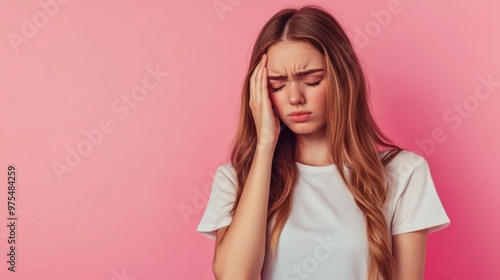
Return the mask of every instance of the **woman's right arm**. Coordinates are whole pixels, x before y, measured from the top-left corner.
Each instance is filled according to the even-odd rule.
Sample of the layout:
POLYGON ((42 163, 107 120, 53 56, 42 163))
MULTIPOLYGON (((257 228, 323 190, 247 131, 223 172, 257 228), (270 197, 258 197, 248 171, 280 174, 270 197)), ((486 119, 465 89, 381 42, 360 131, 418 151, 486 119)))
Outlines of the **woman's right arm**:
POLYGON ((273 149, 258 148, 257 149, 239 202, 230 225, 217 231, 216 240, 218 241, 222 232, 227 231, 221 243, 216 247, 213 264, 213 272, 217 280, 255 280, 259 279, 265 255, 265 245, 267 226, 267 214, 273 149))
POLYGON ((250 91, 249 106, 252 111, 257 133, 257 144, 250 169, 237 207, 234 213, 231 223, 228 227, 219 229, 216 235, 216 244, 213 266, 213 271, 217 280, 255 280, 259 279, 265 256, 265 246, 267 230, 267 216, 273 156, 280 130, 280 120, 272 106, 268 91, 267 70, 267 55, 265 53, 256 67, 250 79, 250 91), (227 231, 222 241, 217 243, 223 231, 227 231))

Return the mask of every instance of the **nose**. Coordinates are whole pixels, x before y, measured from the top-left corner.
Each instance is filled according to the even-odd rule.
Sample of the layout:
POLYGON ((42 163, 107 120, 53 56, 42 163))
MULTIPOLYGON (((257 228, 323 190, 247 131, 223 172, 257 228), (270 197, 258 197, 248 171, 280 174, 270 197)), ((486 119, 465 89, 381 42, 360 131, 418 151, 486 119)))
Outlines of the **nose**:
POLYGON ((297 81, 293 81, 295 82, 291 82, 290 85, 288 94, 289 102, 291 105, 302 104, 305 102, 305 98, 303 94, 302 90, 298 84, 297 81))

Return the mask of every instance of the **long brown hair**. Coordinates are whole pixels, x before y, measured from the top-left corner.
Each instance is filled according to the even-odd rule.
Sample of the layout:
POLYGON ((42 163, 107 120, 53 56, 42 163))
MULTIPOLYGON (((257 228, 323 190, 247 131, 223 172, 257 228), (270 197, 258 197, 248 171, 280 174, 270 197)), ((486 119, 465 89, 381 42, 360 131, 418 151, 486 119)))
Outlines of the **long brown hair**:
MULTIPOLYGON (((251 165, 257 142, 257 135, 253 118, 249 105, 249 80, 254 69, 262 56, 270 46, 281 41, 296 41, 307 42, 324 55, 326 68, 326 79, 329 85, 327 92, 327 115, 326 130, 329 149, 337 169, 366 219, 367 235, 370 254, 368 280, 390 280, 395 278, 395 263, 392 255, 391 236, 384 216, 383 209, 388 193, 387 172, 385 167, 402 149, 395 145, 379 128, 371 115, 368 100, 368 87, 361 66, 350 41, 340 25, 329 12, 316 5, 307 5, 299 9, 287 8, 276 13, 265 25, 260 32, 256 41, 242 91, 239 124, 236 135, 233 141, 230 161, 236 172, 237 178, 237 187, 236 196, 231 213, 234 213, 240 199, 251 165), (390 150, 382 159, 378 153, 384 150, 390 150), (348 176, 344 172, 344 166, 349 168, 348 176)), ((297 148, 295 134, 282 123, 283 128, 280 133, 273 157, 267 222, 271 230, 266 240, 266 247, 274 257, 280 234, 290 214, 294 187, 298 177, 298 170, 295 164, 297 148)))

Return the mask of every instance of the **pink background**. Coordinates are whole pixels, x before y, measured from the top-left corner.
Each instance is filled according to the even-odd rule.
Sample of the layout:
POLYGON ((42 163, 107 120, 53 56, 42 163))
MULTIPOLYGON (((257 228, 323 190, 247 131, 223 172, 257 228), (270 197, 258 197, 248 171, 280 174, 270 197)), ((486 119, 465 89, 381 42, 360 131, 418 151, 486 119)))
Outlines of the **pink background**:
POLYGON ((214 242, 195 231, 203 212, 215 169, 227 160, 230 142, 236 127, 240 92, 252 45, 261 27, 278 10, 289 5, 318 4, 333 10, 354 40, 370 81, 374 113, 382 128, 401 146, 424 156, 429 162, 438 192, 452 223, 447 229, 429 235, 425 279, 500 279, 500 248, 499 197, 500 141, 500 33, 499 1, 378 0, 374 1, 268 1, 218 0, 196 1, 39 1, 1 1, 0 6, 0 130, 0 279, 104 279, 212 279, 211 266, 214 242), (16 234, 16 273, 7 272, 7 167, 10 163, 17 167, 16 234), (218 14, 213 3, 226 3, 228 10, 218 14), (489 77, 495 83, 487 88, 481 80, 489 77), (58 176, 53 164, 67 167, 58 176), (80 160, 72 156, 77 150, 82 154, 80 160), (191 215, 183 215, 180 209, 190 210, 191 215))

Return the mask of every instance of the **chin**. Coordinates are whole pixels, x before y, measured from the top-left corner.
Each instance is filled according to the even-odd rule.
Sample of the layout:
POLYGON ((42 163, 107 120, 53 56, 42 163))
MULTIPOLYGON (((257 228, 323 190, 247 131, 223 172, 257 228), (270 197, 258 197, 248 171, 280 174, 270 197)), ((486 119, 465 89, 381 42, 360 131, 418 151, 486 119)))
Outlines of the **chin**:
POLYGON ((291 131, 297 134, 308 134, 313 133, 318 130, 319 127, 316 125, 309 123, 304 123, 293 123, 287 126, 291 131))
POLYGON ((323 129, 327 129, 325 123, 321 124, 316 123, 312 122, 303 122, 301 123, 295 123, 285 124, 288 129, 289 129, 296 134, 310 134, 318 132, 323 129))

